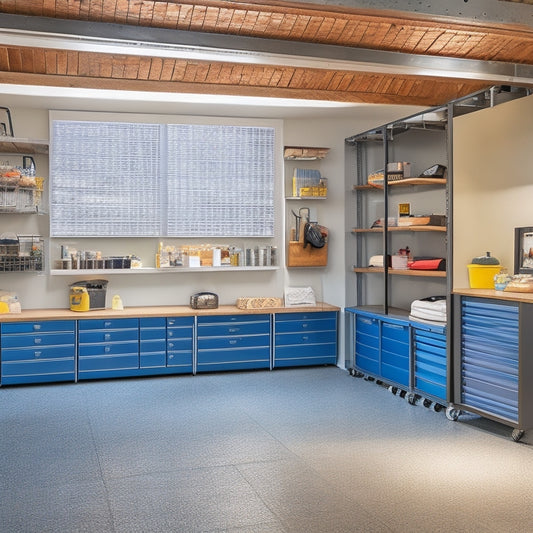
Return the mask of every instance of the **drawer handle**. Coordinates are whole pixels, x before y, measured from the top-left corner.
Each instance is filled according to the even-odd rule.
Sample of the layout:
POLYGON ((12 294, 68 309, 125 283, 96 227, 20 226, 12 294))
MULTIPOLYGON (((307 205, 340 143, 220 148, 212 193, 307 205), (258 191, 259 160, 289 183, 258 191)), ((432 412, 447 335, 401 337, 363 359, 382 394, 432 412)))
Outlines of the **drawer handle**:
POLYGON ((309 324, 305 323, 302 323, 302 328, 306 328, 310 325, 309 324))
POLYGON ((41 328, 41 324, 34 324, 33 326, 33 330, 36 331, 40 330, 41 328))
POLYGON ((304 341, 308 341, 309 339, 309 337, 307 336, 303 336, 302 339, 304 341))
POLYGON ((170 360, 174 358, 174 355, 170 354, 169 353, 168 358, 170 360))
POLYGON ((42 340, 42 338, 35 338, 34 340, 34 344, 41 344, 42 340))
POLYGON ((35 351, 34 354, 36 358, 41 356, 42 352, 40 351, 35 351))
POLYGON ((111 347, 109 346, 105 346, 104 351, 105 353, 109 353, 111 351, 111 347))
POLYGON ((173 336, 173 332, 171 331, 169 331, 168 334, 169 337, 172 337, 173 336))
POLYGON ((173 319, 168 319, 168 323, 169 325, 173 325, 175 324, 175 320, 173 319))
POLYGON ((111 334, 107 333, 105 334, 104 335, 104 339, 106 340, 110 340, 111 338, 111 334))
POLYGON ((241 329, 239 328, 229 328, 229 332, 232 333, 238 332, 241 329))
POLYGON ((110 327, 112 323, 109 321, 105 321, 104 323, 104 327, 110 327))
POLYGON ((170 342, 169 341, 168 346, 169 348, 173 348, 174 347, 174 343, 170 342))
POLYGON ((230 339, 229 344, 233 345, 237 344, 237 340, 231 340, 230 339))

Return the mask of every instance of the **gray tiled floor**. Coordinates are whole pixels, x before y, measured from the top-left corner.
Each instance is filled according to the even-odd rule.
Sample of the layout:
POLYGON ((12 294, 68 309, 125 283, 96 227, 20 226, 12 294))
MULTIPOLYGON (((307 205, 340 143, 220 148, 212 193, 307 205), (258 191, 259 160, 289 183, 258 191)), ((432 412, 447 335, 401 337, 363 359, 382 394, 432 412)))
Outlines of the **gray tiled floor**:
POLYGON ((335 367, 314 368, 107 381, 0 389, 0 527, 2 532, 249 532, 253 533, 378 532, 484 532, 533 531, 533 453, 529 432, 519 444, 510 439, 510 428, 467 414, 450 423, 443 413, 412 405, 378 385, 351 376, 335 367))

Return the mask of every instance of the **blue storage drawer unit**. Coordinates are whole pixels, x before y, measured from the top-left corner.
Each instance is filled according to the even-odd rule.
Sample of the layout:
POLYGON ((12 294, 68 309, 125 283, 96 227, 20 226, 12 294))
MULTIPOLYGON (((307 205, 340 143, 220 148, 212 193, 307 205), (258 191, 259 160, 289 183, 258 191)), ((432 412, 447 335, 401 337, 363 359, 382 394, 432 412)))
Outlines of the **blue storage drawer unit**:
POLYGON ((166 327, 167 322, 165 317, 148 317, 139 319, 139 365, 143 373, 150 373, 150 369, 161 369, 166 368, 166 338, 167 334, 166 327))
POLYGON ((407 389, 410 385, 410 359, 411 355, 410 328, 409 320, 369 310, 357 308, 346 308, 347 312, 352 314, 353 334, 354 332, 353 346, 354 352, 353 357, 355 370, 393 385, 407 389))
POLYGON ((16 323, 2 323, 0 330, 0 352, 1 356, 0 375, 0 383, 3 385, 68 381, 75 381, 76 375, 76 322, 72 320, 52 320, 48 321, 20 322, 16 323))
POLYGON ((139 318, 118 318, 116 319, 83 319, 78 322, 78 380, 133 376, 139 375, 139 318))
POLYGON ((167 339, 166 346, 167 354, 166 365, 169 373, 193 373, 194 331, 194 317, 188 316, 186 317, 170 317, 166 319, 167 323, 167 339))
POLYGON ((200 372, 205 371, 234 370, 270 368, 271 352, 270 344, 271 330, 271 320, 269 314, 252 314, 250 315, 230 315, 198 316, 197 321, 197 361, 196 370, 200 372))
POLYGON ((275 321, 274 354, 273 367, 307 366, 311 365, 336 364, 337 358, 337 312, 331 311, 281 313, 275 314, 275 321))
POLYGON ((446 402, 447 392, 447 347, 446 326, 433 325, 412 321, 412 336, 414 379, 414 391, 439 402, 446 402))
POLYGON ((519 393, 519 305, 463 297, 461 304, 461 317, 462 321, 461 336, 461 402, 466 405, 495 416, 503 418, 514 423, 518 423, 519 393))

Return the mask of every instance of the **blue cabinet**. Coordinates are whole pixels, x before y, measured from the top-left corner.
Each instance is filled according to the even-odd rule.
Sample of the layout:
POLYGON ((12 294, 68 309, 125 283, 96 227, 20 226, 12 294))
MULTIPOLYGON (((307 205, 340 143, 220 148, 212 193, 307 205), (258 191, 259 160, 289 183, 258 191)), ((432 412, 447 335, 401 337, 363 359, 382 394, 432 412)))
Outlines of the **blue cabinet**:
POLYGON ((353 331, 354 366, 357 371, 396 386, 406 389, 410 388, 410 324, 408 319, 390 316, 357 308, 347 308, 346 311, 352 315, 353 331))
POLYGON ((139 375, 139 318, 118 318, 116 319, 86 319, 78 321, 78 380, 132 376, 139 375))
POLYGON ((446 402, 447 396, 447 348, 446 327, 444 326, 425 324, 412 322, 412 348, 414 379, 413 385, 415 392, 434 400, 442 403, 446 402))
MULTIPOLYGON (((465 409, 473 409, 480 413, 519 425, 519 409, 520 403, 519 390, 521 353, 529 358, 531 345, 520 345, 520 314, 531 313, 531 304, 523 304, 527 306, 521 310, 518 303, 502 302, 493 300, 463 297, 460 304, 461 323, 460 328, 460 359, 457 366, 459 386, 456 391, 454 403, 462 405, 465 409)), ((527 329, 531 329, 531 322, 523 324, 527 329)), ((522 337, 528 333, 524 330, 522 337)))
POLYGON ((197 372, 208 371, 271 368, 271 316, 267 314, 260 314, 242 315, 233 315, 199 316, 197 320, 197 372))
POLYGON ((279 313, 275 314, 274 333, 274 351, 273 368, 282 367, 327 364, 336 364, 337 356, 337 312, 311 312, 279 313))
POLYGON ((193 373, 194 331, 194 317, 188 316, 186 317, 170 317, 166 319, 167 323, 167 340, 166 344, 167 354, 167 369, 172 373, 193 373))
POLYGON ((0 347, 1 361, 1 385, 67 381, 75 381, 76 349, 76 322, 72 320, 43 321, 8 323, 1 323, 0 347))
POLYGON ((193 373, 193 356, 194 316, 184 317, 148 317, 139 319, 139 357, 140 375, 153 375, 187 373, 193 373))

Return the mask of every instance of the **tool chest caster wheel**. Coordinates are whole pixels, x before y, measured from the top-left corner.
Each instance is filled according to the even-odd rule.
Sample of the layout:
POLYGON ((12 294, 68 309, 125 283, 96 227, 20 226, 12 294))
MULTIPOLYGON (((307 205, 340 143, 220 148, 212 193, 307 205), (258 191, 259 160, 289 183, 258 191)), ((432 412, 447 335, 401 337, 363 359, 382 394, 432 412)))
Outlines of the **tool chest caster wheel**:
POLYGON ((398 388, 394 386, 391 386, 390 385, 389 390, 394 396, 398 392, 398 388))
POLYGON ((420 396, 413 393, 409 393, 406 397, 407 402, 411 405, 416 405, 418 400, 420 399, 420 396))
POLYGON ((440 412, 443 408, 444 406, 440 404, 436 403, 434 403, 433 406, 433 410, 436 412, 440 412))
POLYGON ((459 417, 460 413, 460 410, 456 409, 451 406, 449 406, 446 410, 446 416, 449 420, 453 421, 457 421, 459 417))
POLYGON ((513 429, 512 433, 512 437, 513 441, 518 442, 521 440, 524 435, 525 431, 520 429, 513 429))
POLYGON ((405 390, 400 390, 399 395, 401 398, 405 398, 407 393, 405 390))
POLYGON ((431 407, 432 403, 432 401, 426 398, 423 401, 423 406, 427 408, 431 407))
POLYGON ((364 379, 365 381, 369 381, 371 382, 375 381, 375 378, 371 376, 365 376, 364 379))

